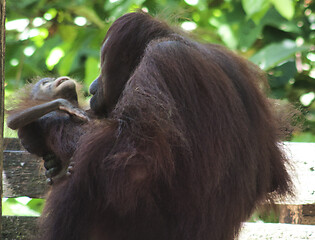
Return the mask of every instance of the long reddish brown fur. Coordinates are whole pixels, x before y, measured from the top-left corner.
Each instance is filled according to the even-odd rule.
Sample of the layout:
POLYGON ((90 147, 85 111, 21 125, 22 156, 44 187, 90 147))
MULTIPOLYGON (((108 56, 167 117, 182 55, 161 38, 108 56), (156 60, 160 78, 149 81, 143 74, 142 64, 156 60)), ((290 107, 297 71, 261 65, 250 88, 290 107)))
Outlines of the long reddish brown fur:
MULTIPOLYGON (((249 217, 257 205, 291 192, 291 181, 285 166, 287 160, 279 145, 281 130, 273 107, 257 85, 266 80, 258 68, 227 50, 216 45, 204 45, 177 34, 164 23, 144 13, 139 12, 124 15, 113 24, 108 33, 102 52, 102 72, 98 84, 97 100, 103 110, 96 113, 101 116, 106 114, 109 118, 92 121, 83 128, 80 124, 68 122, 60 129, 57 121, 40 125, 50 149, 62 157, 65 143, 73 146, 74 173, 70 177, 54 185, 48 198, 42 218, 40 239, 53 240, 103 239, 108 240, 231 240, 237 235, 242 223, 249 217)), ((26 136, 21 128, 22 138, 26 136)))

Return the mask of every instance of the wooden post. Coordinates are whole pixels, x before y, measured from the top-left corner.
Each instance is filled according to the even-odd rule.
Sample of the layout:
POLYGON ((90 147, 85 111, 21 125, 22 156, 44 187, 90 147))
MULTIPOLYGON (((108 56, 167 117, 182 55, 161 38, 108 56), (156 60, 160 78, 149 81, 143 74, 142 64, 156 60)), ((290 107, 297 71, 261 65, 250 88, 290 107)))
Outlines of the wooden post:
POLYGON ((301 204, 299 205, 282 205, 280 208, 280 215, 279 222, 281 223, 300 224, 315 225, 315 204, 301 204))
MULTIPOLYGON (((3 161, 3 149, 4 143, 3 138, 3 134, 4 112, 4 89, 5 75, 4 71, 5 53, 5 0, 0 0, 0 195, 1 193, 0 202, 0 213, 2 213, 2 183, 3 161)), ((2 225, 1 214, 0 217, 0 234, 2 231, 2 225)), ((1 233, 0 235, 0 240, 1 240, 1 233)))

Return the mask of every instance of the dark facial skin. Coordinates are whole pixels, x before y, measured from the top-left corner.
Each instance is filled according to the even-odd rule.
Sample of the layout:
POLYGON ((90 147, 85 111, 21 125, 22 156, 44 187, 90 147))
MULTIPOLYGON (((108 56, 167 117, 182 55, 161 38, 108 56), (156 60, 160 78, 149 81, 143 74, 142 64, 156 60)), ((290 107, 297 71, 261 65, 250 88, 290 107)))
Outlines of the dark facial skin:
MULTIPOLYGON (((109 88, 110 88, 108 85, 104 84, 106 82, 105 78, 109 75, 105 73, 108 72, 102 70, 100 75, 91 83, 89 90, 90 94, 94 96, 90 99, 90 107, 93 112, 97 115, 101 116, 105 116, 107 115, 109 110, 108 101, 106 101, 106 96, 104 87, 109 88)), ((104 49, 106 45, 107 41, 104 41, 104 42, 101 48, 101 61, 102 69, 104 68, 105 70, 105 56, 104 49)), ((109 91, 112 93, 115 91, 111 88, 109 91)), ((112 99, 114 97, 110 96, 111 100, 112 99)))
POLYGON ((91 84, 89 90, 92 95, 94 95, 96 93, 97 89, 98 82, 98 78, 94 80, 91 84))
MULTIPOLYGON (((101 91, 102 85, 102 72, 91 84, 89 88, 89 91, 91 95, 93 95, 91 99, 90 100, 90 107, 93 112, 94 110, 94 113, 101 115, 105 108, 104 94, 102 90, 101 91)), ((105 68, 104 59, 105 58, 104 53, 104 49, 107 41, 105 40, 101 48, 101 60, 102 68, 105 68)))
POLYGON ((98 106, 99 104, 97 103, 102 101, 97 101, 98 96, 97 92, 98 88, 98 82, 100 77, 99 77, 93 81, 90 86, 89 90, 90 94, 92 94, 93 95, 91 99, 90 100, 90 107, 93 111, 97 111, 100 107, 98 106))

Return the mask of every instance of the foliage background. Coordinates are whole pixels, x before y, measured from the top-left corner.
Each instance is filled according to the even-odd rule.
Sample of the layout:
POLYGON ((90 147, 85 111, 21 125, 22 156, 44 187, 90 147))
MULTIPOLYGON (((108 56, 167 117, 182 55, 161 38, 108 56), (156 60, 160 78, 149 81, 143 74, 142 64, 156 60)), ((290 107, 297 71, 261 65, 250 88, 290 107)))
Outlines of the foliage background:
MULTIPOLYGON (((296 133, 293 137, 293 141, 315 141, 315 30, 315 5, 313 0, 71 0, 67 1, 53 0, 7 0, 6 40, 6 98, 36 76, 58 76, 67 75, 84 82, 86 93, 88 85, 99 75, 99 50, 106 31, 114 20, 123 14, 139 8, 154 15, 158 14, 167 18, 177 25, 189 31, 201 41, 222 44, 235 51, 257 64, 267 72, 271 87, 270 96, 274 98, 292 103, 303 111, 305 121, 303 131, 296 133)), ((8 208, 4 204, 4 209, 9 215, 15 211, 9 203, 13 201, 22 202, 17 200, 7 200, 8 208)))
POLYGON ((271 87, 271 97, 291 102, 298 106, 303 110, 306 119, 304 131, 295 135, 293 141, 315 141, 315 63, 315 46, 315 23, 314 2, 310 0, 185 0, 92 0, 73 0, 69 1, 51 0, 9 0, 7 4, 7 18, 6 27, 7 31, 6 50, 6 95, 8 96, 36 76, 58 76, 67 75, 83 81, 86 88, 99 73, 99 48, 108 28, 114 20, 123 14, 139 8, 153 14, 160 13, 172 20, 179 26, 189 31, 202 41, 223 44, 256 63, 268 73, 271 87))

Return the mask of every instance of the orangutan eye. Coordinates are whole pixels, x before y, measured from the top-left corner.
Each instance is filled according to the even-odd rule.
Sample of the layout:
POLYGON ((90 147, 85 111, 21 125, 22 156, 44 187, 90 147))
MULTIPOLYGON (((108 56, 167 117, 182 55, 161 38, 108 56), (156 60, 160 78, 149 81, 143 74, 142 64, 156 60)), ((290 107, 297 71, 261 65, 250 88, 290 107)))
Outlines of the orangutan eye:
POLYGON ((46 80, 41 83, 43 86, 47 84, 48 82, 49 84, 49 80, 46 80))

